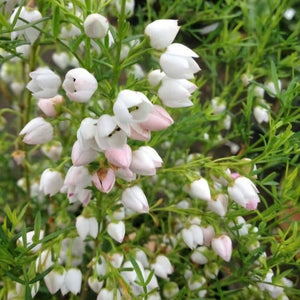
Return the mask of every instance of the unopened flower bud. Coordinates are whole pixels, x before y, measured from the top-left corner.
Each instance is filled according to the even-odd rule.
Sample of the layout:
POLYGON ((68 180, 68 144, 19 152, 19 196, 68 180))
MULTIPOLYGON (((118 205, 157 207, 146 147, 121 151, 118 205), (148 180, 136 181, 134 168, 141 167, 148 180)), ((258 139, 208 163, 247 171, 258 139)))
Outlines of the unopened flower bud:
POLYGON ((108 20, 103 16, 99 14, 95 13, 93 14, 88 15, 84 22, 84 30, 86 35, 91 38, 104 38, 106 35, 108 31, 109 25, 108 20))
POLYGON ((213 249, 215 253, 225 260, 227 262, 229 262, 231 258, 232 250, 232 242, 230 238, 226 235, 222 235, 222 236, 213 239, 211 243, 213 249))
POLYGON ((123 240, 125 235, 125 223, 122 221, 117 222, 119 223, 109 223, 107 227, 107 231, 110 236, 115 240, 120 243, 122 243, 123 240))
POLYGON ((52 98, 40 98, 38 102, 38 105, 39 107, 43 112, 46 116, 55 117, 59 111, 60 105, 62 105, 64 101, 63 97, 60 95, 58 95, 52 98))
POLYGON ((49 169, 45 169, 41 176, 39 190, 42 191, 44 195, 48 195, 52 196, 59 192, 61 188, 63 185, 64 181, 61 173, 57 171, 52 171, 49 169))

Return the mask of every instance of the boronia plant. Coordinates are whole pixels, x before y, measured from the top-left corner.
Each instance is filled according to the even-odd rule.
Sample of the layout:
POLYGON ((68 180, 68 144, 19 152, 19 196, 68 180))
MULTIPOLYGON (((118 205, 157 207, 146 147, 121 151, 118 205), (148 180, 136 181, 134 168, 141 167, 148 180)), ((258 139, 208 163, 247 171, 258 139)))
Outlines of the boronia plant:
POLYGON ((0 60, 0 140, 1 157, 0 194, 0 299, 218 299, 296 299, 300 298, 298 274, 300 241, 298 237, 299 199, 299 106, 299 16, 295 11, 300 8, 292 1, 223 1, 150 0, 139 2, 132 0, 11 0, 0 2, 0 60))

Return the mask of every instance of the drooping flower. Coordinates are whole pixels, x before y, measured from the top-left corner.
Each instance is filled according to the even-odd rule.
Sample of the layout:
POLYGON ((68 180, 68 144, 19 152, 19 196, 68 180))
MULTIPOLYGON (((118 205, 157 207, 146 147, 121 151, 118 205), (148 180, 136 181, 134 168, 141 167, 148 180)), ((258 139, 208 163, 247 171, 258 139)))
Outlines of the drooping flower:
POLYGON ((60 191, 60 190, 63 185, 64 181, 61 173, 57 171, 52 171, 49 169, 44 170, 44 171, 41 176, 39 190, 43 192, 44 195, 48 195, 52 196, 60 191))
POLYGON ((69 291, 75 295, 79 293, 80 293, 82 280, 82 274, 80 270, 76 268, 70 268, 66 273, 64 279, 64 283, 61 287, 61 291, 63 295, 67 294, 69 291))
POLYGON ((85 217, 81 215, 76 218, 76 228, 79 235, 82 240, 84 240, 88 234, 94 238, 96 238, 98 234, 98 223, 96 217, 86 218, 85 217))
POLYGON ((41 117, 38 117, 33 119, 28 123, 24 127, 19 134, 20 135, 26 135, 23 139, 23 141, 27 144, 33 145, 38 144, 43 144, 50 141, 53 137, 53 128, 51 124, 47 122, 41 117))
POLYGON ((198 180, 192 182, 189 189, 188 190, 189 195, 194 198, 199 198, 204 200, 207 201, 211 200, 211 195, 209 186, 207 180, 204 178, 202 178, 198 180))
POLYGON ((158 257, 157 255, 156 262, 150 266, 154 269, 155 275, 162 278, 167 279, 169 275, 173 273, 174 269, 169 260, 166 256, 162 255, 159 255, 158 257))
POLYGON ((158 96, 166 106, 171 107, 186 107, 194 105, 190 98, 191 94, 197 89, 197 86, 191 82, 185 79, 176 79, 165 76, 162 80, 162 83, 158 90, 158 96))
POLYGON ((162 160, 158 153, 157 154, 156 150, 149 146, 143 146, 138 149, 132 152, 132 161, 130 165, 130 168, 134 173, 148 176, 157 174, 156 173, 156 168, 158 168, 162 166, 162 160))
POLYGON ((178 21, 177 20, 165 19, 161 19, 153 22, 147 25, 145 29, 145 33, 150 39, 150 43, 153 48, 160 50, 162 50, 168 47, 174 40, 180 28, 178 25, 178 21))
MULTIPOLYGON (((16 16, 19 11, 20 10, 20 14, 19 15, 14 27, 14 29, 17 29, 18 27, 25 26, 28 24, 35 22, 43 18, 41 14, 38 10, 22 6, 21 11, 20 8, 21 7, 17 7, 9 19, 11 25, 14 21, 16 16), (28 22, 28 23, 26 23, 20 19, 23 19, 28 22)), ((19 35, 24 35, 25 39, 31 43, 32 45, 39 36, 40 32, 40 31, 32 26, 29 27, 26 27, 25 29, 14 31, 11 32, 11 39, 16 39, 19 35)), ((40 28, 42 28, 42 23, 39 23, 35 25, 35 27, 40 28)))
POLYGON ((231 199, 241 206, 247 209, 248 210, 252 210, 256 209, 257 205, 260 201, 258 194, 259 192, 251 180, 243 176, 238 176, 234 181, 232 186, 228 186, 228 192, 231 199))
POLYGON ((193 57, 197 58, 199 56, 189 48, 181 44, 175 43, 167 47, 167 49, 165 53, 161 55, 160 60, 160 65, 162 69, 167 76, 171 78, 178 79, 190 79, 194 78, 194 74, 201 70, 200 68, 193 58, 193 57))
POLYGON ((83 68, 76 68, 67 72, 65 79, 62 86, 70 100, 82 103, 88 101, 92 96, 96 90, 98 86, 97 81, 93 75, 83 68))
POLYGON ((95 13, 87 16, 84 22, 84 30, 86 35, 91 38, 104 38, 106 35, 108 31, 109 25, 107 18, 99 14, 95 13))
POLYGON ((26 88, 32 92, 34 97, 38 98, 51 98, 56 96, 58 92, 58 90, 61 84, 61 80, 59 76, 57 75, 47 67, 42 67, 44 68, 39 68, 29 74, 32 79, 27 85, 26 88))
POLYGON ((133 210, 139 213, 148 213, 149 211, 149 207, 147 199, 144 193, 140 187, 138 186, 135 186, 128 188, 123 191, 121 200, 124 206, 133 210))
POLYGON ((86 147, 82 147, 79 141, 76 141, 73 146, 71 156, 73 165, 75 166, 79 166, 86 165, 92 162, 98 157, 99 153, 98 151, 93 149, 94 148, 86 147))
POLYGON ((121 148, 111 148, 106 150, 105 152, 105 156, 109 163, 119 168, 129 168, 130 165, 132 160, 132 152, 130 146, 127 144, 126 144, 121 148))
POLYGON ((143 93, 126 89, 127 90, 123 90, 119 93, 115 103, 114 104, 113 109, 118 125, 130 136, 130 125, 135 123, 139 123, 145 121, 153 108, 153 104, 149 100, 143 93))
POLYGON ((256 121, 260 124, 264 122, 268 123, 269 121, 269 112, 267 108, 268 106, 265 101, 261 101, 261 104, 263 105, 256 105, 253 110, 254 118, 255 116, 256 121))
POLYGON ((184 228, 182 231, 182 235, 183 239, 187 246, 191 249, 195 249, 198 245, 202 245, 203 243, 203 233, 201 227, 197 225, 193 224, 188 229, 184 228))
POLYGON ((220 256, 222 258, 227 262, 229 262, 231 258, 232 250, 232 242, 230 238, 226 235, 221 235, 220 237, 216 238, 213 239, 211 243, 212 248, 216 254, 220 256))
POLYGON ((117 222, 119 223, 109 223, 107 227, 107 231, 110 236, 115 240, 120 243, 122 243, 123 240, 125 235, 125 223, 122 221, 117 222))

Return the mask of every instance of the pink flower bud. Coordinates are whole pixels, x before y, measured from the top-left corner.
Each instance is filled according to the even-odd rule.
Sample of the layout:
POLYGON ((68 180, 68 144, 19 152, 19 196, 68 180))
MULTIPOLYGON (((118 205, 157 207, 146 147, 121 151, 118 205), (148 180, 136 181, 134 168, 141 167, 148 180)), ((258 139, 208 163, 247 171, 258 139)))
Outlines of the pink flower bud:
POLYGON ((226 235, 222 235, 222 236, 213 239, 211 243, 212 248, 216 254, 220 256, 222 258, 227 262, 229 262, 231 258, 232 250, 232 242, 230 238, 226 235))
POLYGON ((58 106, 64 102, 64 100, 62 96, 60 95, 58 95, 52 98, 40 98, 38 102, 39 109, 40 108, 43 112, 44 114, 51 117, 55 117, 57 114, 58 106))
POLYGON ((152 47, 158 50, 162 50, 169 46, 174 40, 180 28, 178 25, 178 21, 177 20, 165 19, 161 19, 153 22, 147 25, 145 29, 145 33, 150 39, 150 43, 152 47))
POLYGON ((132 158, 132 152, 130 146, 127 145, 129 144, 125 144, 122 148, 111 148, 106 150, 105 153, 105 157, 107 158, 108 162, 112 164, 114 166, 121 168, 129 168, 132 158))
POLYGON ((122 196, 121 200, 124 206, 133 210, 139 213, 148 213, 149 211, 149 207, 147 199, 144 193, 140 187, 138 186, 133 186, 133 187, 125 189, 122 194, 122 196))
POLYGON ((251 180, 243 176, 239 176, 241 177, 236 178, 233 184, 233 186, 229 186, 228 188, 228 192, 232 200, 234 201, 241 206, 247 209, 248 210, 253 210, 257 208, 257 205, 260 201, 258 194, 259 192, 251 180))
POLYGON ((109 223, 107 227, 107 231, 110 236, 115 240, 120 243, 122 243, 123 240, 125 235, 125 223, 122 221, 117 222, 119 223, 109 223))
POLYGON ((44 195, 48 195, 52 196, 59 192, 63 185, 64 181, 61 173, 57 171, 52 171, 49 169, 45 169, 41 176, 39 190, 43 192, 44 195))
POLYGON ((97 171, 97 172, 93 174, 92 180, 97 189, 104 193, 106 193, 110 192, 114 185, 115 181, 115 176, 114 172, 110 167, 109 169, 105 168, 102 168, 97 171))
POLYGON ((98 157, 99 153, 99 152, 91 148, 87 147, 86 148, 82 147, 78 140, 73 145, 71 157, 72 158, 72 162, 74 166, 79 166, 86 165, 92 162, 98 157))
POLYGON ((130 167, 131 170, 136 173, 142 175, 155 175, 156 173, 156 168, 162 167, 161 166, 163 161, 156 151, 152 147, 148 146, 142 146, 137 150, 133 151, 132 157, 132 161, 130 167))
POLYGON ((43 118, 39 117, 33 119, 28 123, 24 127, 19 134, 22 135, 26 134, 23 140, 26 144, 34 145, 37 144, 43 144, 50 141, 53 137, 53 128, 51 124, 47 122, 46 122, 43 118))
POLYGON ((83 102, 87 102, 92 96, 96 90, 98 86, 97 81, 94 76, 85 69, 81 68, 76 68, 67 72, 65 79, 62 86, 70 100, 82 103, 83 102))
POLYGON ((157 131, 165 129, 174 123, 173 119, 171 117, 166 110, 162 107, 158 105, 154 105, 153 107, 153 111, 149 114, 147 119, 146 121, 141 123, 140 126, 146 129, 153 131, 157 131))
POLYGON ((132 139, 142 141, 149 141, 151 138, 151 131, 142 127, 140 122, 135 124, 131 124, 130 129, 130 133, 129 137, 132 139))

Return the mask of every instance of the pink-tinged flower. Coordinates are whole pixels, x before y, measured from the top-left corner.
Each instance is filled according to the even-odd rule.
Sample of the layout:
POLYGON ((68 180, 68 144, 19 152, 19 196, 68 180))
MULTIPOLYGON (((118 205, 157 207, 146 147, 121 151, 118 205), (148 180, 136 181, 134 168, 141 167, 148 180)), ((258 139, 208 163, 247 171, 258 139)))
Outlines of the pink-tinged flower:
POLYGON ((154 269, 155 275, 161 278, 167 279, 169 275, 173 273, 174 269, 169 260, 166 256, 162 255, 159 255, 158 257, 157 255, 156 262, 150 266, 152 267, 150 268, 154 269))
POLYGON ((182 230, 182 237, 187 246, 191 249, 195 249, 198 245, 202 245, 203 243, 203 233, 201 227, 193 224, 187 230, 186 228, 182 230))
POLYGON ((105 156, 109 163, 119 168, 129 168, 132 158, 132 152, 130 146, 127 144, 126 144, 121 148, 111 148, 106 150, 105 152, 105 156))
POLYGON ((104 38, 107 34, 109 26, 108 19, 103 16, 99 14, 95 13, 87 16, 84 22, 84 30, 86 35, 91 38, 104 38))
POLYGON ((220 237, 216 238, 213 239, 211 243, 212 248, 217 255, 218 255, 227 262, 229 262, 231 258, 232 252, 232 242, 230 238, 226 235, 221 235, 220 237))
POLYGON ((102 168, 97 171, 97 172, 93 174, 92 180, 97 189, 104 193, 106 193, 110 192, 114 185, 115 181, 115 176, 114 172, 110 167, 109 169, 105 168, 102 168))
POLYGON ((119 223, 109 223, 107 227, 107 231, 110 236, 115 240, 120 243, 122 243, 123 240, 125 235, 125 223, 122 221, 117 222, 119 223))
POLYGON ((136 179, 136 174, 132 172, 129 168, 118 168, 115 172, 116 177, 118 177, 129 182, 130 182, 136 179))
POLYGON ((47 122, 41 117, 38 117, 33 119, 28 123, 24 127, 19 134, 22 135, 26 134, 23 140, 26 144, 34 145, 37 144, 43 144, 49 142, 53 137, 53 128, 51 124, 47 122))
POLYGON ((132 161, 130 167, 131 170, 135 173, 142 175, 155 175, 156 173, 156 168, 158 168, 162 166, 162 162, 163 162, 161 158, 156 151, 156 150, 149 146, 142 146, 137 150, 133 151, 132 156, 132 161))
MULTIPOLYGON (((20 11, 20 13, 14 27, 14 29, 16 29, 23 26, 28 27, 21 30, 13 31, 11 33, 11 40, 16 39, 19 35, 24 35, 25 39, 31 43, 32 45, 39 36, 40 32, 40 31, 32 26, 26 26, 27 25, 31 23, 33 23, 43 18, 40 12, 36 9, 31 8, 23 6, 20 11), (21 19, 23 19, 28 22, 26 22, 22 21, 21 19)), ((19 11, 19 7, 17 7, 11 16, 9 21, 11 25, 14 21, 16 16, 19 11)), ((39 23, 34 26, 40 29, 42 28, 42 23, 39 23)), ((12 1, 7 1, 10 2, 12 1)))
POLYGON ((234 181, 233 185, 228 187, 228 192, 231 199, 241 206, 247 209, 248 210, 253 210, 257 208, 257 205, 260 201, 258 194, 259 192, 251 180, 243 176, 237 177, 234 181))
POLYGON ((100 117, 97 122, 97 126, 95 135, 95 139, 100 149, 105 150, 112 148, 121 148, 126 144, 127 140, 127 136, 126 134, 118 125, 115 117, 105 114, 100 117))
POLYGON ((130 133, 129 137, 132 139, 142 141, 149 141, 151 138, 151 131, 142 127, 141 124, 143 123, 137 123, 135 124, 131 124, 130 129, 130 133))
POLYGON ((130 135, 130 125, 134 123, 139 123, 145 121, 153 108, 153 104, 149 100, 143 93, 126 89, 119 93, 115 103, 114 104, 113 109, 118 125, 125 131, 127 135, 130 135))
POLYGON ((67 294, 69 291, 75 295, 79 293, 80 293, 82 280, 82 274, 80 270, 75 268, 71 268, 66 272, 64 280, 64 284, 61 287, 61 291, 63 295, 67 294))
POLYGON ((226 215, 228 203, 228 199, 227 195, 223 194, 219 194, 215 200, 212 199, 207 202, 209 210, 214 212, 220 216, 223 217, 226 215))
POLYGON ((96 90, 98 86, 97 81, 93 75, 83 68, 76 68, 67 72, 65 79, 62 86, 70 100, 82 103, 88 101, 92 96, 96 90))
POLYGON ((98 234, 98 223, 95 217, 87 218, 85 218, 85 217, 81 215, 76 218, 76 227, 78 234, 83 241, 86 237, 88 235, 93 236, 91 237, 96 238, 98 234))
POLYGON ((125 189, 122 194, 122 196, 121 200, 124 206, 133 210, 139 213, 148 213, 149 211, 149 207, 147 199, 144 193, 140 187, 138 186, 133 186, 133 187, 125 189))
POLYGON ((177 20, 165 19, 161 19, 153 22, 147 25, 145 29, 145 33, 150 39, 150 43, 152 47, 158 50, 162 50, 168 47, 174 40, 180 28, 178 25, 178 21, 177 20))
POLYGON ((64 269, 60 270, 59 271, 54 269, 44 277, 44 280, 47 287, 49 291, 52 295, 59 291, 64 283, 66 272, 64 269))
POLYGON ((175 79, 167 77, 164 77, 161 85, 158 90, 158 96, 166 106, 175 108, 178 107, 186 107, 191 106, 194 104, 190 99, 191 94, 197 89, 197 86, 191 82, 185 79, 175 79))
POLYGON ((52 171, 49 169, 45 169, 41 176, 39 190, 43 192, 44 195, 48 195, 52 196, 59 192, 61 188, 63 185, 64 181, 61 173, 57 171, 52 171))
POLYGON ((73 145, 71 157, 72 158, 72 162, 74 166, 79 166, 86 165, 92 162, 98 157, 99 153, 99 152, 91 148, 87 147, 82 147, 78 140, 73 145))
POLYGON ((34 71, 29 74, 32 79, 27 85, 26 88, 32 92, 34 97, 39 99, 40 98, 51 98, 56 96, 58 92, 58 90, 61 84, 61 80, 59 76, 57 75, 47 67, 42 67, 44 68, 39 68, 35 71, 34 71))
POLYGON ((91 197, 91 190, 86 189, 86 187, 90 186, 92 182, 92 177, 89 173, 88 169, 85 167, 81 166, 75 167, 77 166, 72 166, 68 171, 65 178, 64 185, 61 190, 61 192, 66 192, 70 202, 71 203, 78 201, 79 201, 85 205, 87 205, 91 197))
POLYGON ((207 227, 201 227, 203 234, 203 244, 208 247, 209 246, 210 246, 212 240, 215 236, 215 232, 214 228, 210 225, 207 227))
POLYGON ((167 49, 165 53, 161 55, 160 60, 160 65, 162 69, 167 76, 171 78, 180 79, 190 79, 194 78, 194 74, 201 70, 197 63, 194 61, 193 57, 197 58, 199 56, 189 48, 181 44, 175 43, 167 47, 167 49))
POLYGON ((153 111, 149 114, 147 120, 144 122, 140 123, 141 128, 147 129, 153 131, 157 131, 162 130, 167 128, 175 122, 173 120, 166 110, 162 107, 158 105, 154 105, 153 107, 153 111))
POLYGON ((191 183, 190 187, 188 190, 189 195, 194 198, 198 198, 202 199, 206 201, 210 201, 211 199, 211 195, 209 186, 207 180, 203 178, 200 179, 195 181, 191 183))
POLYGON ((52 98, 40 98, 38 102, 39 109, 40 108, 43 112, 44 114, 51 117, 55 117, 56 116, 59 109, 59 105, 61 105, 64 101, 63 97, 60 95, 58 95, 52 98))
POLYGON ((147 78, 150 85, 153 86, 157 86, 165 76, 165 73, 160 70, 161 69, 157 69, 155 70, 154 70, 149 73, 147 78))

